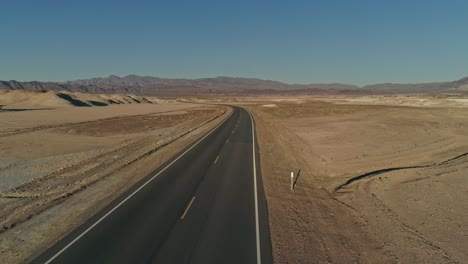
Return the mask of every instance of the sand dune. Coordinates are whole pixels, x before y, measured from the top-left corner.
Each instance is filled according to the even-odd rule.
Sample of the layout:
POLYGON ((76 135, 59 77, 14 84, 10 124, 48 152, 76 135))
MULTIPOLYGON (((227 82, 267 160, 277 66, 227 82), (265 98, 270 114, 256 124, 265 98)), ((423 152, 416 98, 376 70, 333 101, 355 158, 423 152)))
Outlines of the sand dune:
POLYGON ((148 103, 150 104, 157 103, 157 99, 149 97, 144 97, 126 94, 85 94, 80 92, 54 91, 40 91, 18 90, 7 91, 3 90, 0 93, 0 106, 4 109, 38 109, 42 108, 75 107, 107 106, 113 104, 139 104, 148 103))

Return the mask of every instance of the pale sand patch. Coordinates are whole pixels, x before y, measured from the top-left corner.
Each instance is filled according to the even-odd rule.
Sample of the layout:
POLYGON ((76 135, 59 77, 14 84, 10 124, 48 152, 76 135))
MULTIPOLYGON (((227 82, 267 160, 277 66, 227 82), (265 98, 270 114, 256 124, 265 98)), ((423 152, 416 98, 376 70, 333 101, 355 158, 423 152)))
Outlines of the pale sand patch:
POLYGON ((276 104, 264 104, 266 105, 261 105, 261 107, 271 108, 278 107, 276 104))

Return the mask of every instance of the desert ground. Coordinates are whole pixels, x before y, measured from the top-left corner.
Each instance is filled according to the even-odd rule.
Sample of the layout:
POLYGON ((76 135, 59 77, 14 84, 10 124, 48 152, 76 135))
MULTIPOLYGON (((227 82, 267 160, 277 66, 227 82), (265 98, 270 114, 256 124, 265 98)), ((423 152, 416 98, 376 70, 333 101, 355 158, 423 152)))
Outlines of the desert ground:
POLYGON ((183 103, 155 98, 147 98, 129 95, 89 95, 77 93, 61 93, 69 96, 57 96, 57 92, 41 92, 13 91, 0 95, 0 103, 3 107, 0 116, 0 263, 20 263, 27 262, 78 226, 142 178, 150 173, 222 120, 230 110, 225 107, 183 103), (76 107, 76 103, 89 105, 86 107, 76 107))
POLYGON ((77 93, 35 92, 0 92, 0 225, 0 263, 25 263, 85 221, 94 213, 218 123, 230 112, 228 108, 217 104, 239 105, 251 111, 256 123, 262 177, 268 204, 273 254, 276 263, 467 263, 468 255, 465 250, 468 243, 468 186, 466 177, 468 170, 468 95, 413 95, 276 96, 183 98, 173 100, 127 95, 89 95, 77 93), (296 174, 294 191, 290 190, 290 172, 296 174))
POLYGON ((252 111, 256 121, 263 181, 267 197, 274 258, 276 263, 467 263, 468 259, 466 248, 468 244, 468 182, 466 177, 468 172, 468 97, 460 95, 394 95, 386 96, 282 97, 231 98, 230 103, 241 105, 252 111), (298 174, 294 191, 290 190, 290 172, 298 174))

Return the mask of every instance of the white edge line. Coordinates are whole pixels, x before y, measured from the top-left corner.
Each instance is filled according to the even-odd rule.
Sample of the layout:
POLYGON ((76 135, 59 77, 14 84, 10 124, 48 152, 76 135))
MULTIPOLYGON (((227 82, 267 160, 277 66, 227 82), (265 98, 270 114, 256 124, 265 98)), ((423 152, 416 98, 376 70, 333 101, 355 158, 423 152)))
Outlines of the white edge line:
POLYGON ((234 108, 228 117, 227 117, 219 124, 208 133, 180 155, 155 175, 152 177, 126 198, 108 212, 82 233, 69 243, 63 248, 48 260, 44 263, 46 264, 50 263, 64 252, 75 243, 82 237, 101 222, 108 216, 133 196, 142 189, 153 180, 156 178, 163 172, 179 159, 196 146, 213 132, 220 126, 234 113, 234 108))
POLYGON ((247 111, 249 114, 251 119, 252 125, 253 149, 252 147, 253 155, 253 163, 254 185, 254 190, 255 210, 256 232, 256 237, 257 257, 257 264, 261 264, 261 255, 260 244, 259 223, 258 202, 257 182, 256 167, 255 143, 255 127, 252 115, 249 111, 247 111))

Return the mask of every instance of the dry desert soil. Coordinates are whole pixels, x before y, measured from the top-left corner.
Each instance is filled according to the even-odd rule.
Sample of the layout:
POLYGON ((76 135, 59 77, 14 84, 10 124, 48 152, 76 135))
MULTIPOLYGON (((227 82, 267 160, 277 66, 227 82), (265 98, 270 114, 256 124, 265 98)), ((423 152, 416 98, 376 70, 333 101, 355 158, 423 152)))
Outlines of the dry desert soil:
POLYGON ((285 97, 278 96, 187 98, 177 101, 121 95, 91 95, 50 92, 33 95, 12 92, 0 94, 0 181, 0 263, 19 263, 26 262, 65 235, 184 147, 201 136, 228 114, 229 108, 199 103, 222 103, 242 106, 253 113, 256 124, 262 175, 267 200, 274 259, 276 263, 468 263, 468 183, 468 97, 460 95, 324 96, 285 97), (290 172, 295 173, 295 188, 290 190, 290 172), (90 107, 76 107, 77 100, 90 107))
MULTIPOLYGON (((148 102, 143 102, 141 98, 125 95, 113 95, 114 100, 137 99, 140 103, 131 100, 121 104, 109 104, 105 106, 76 107, 57 97, 55 93, 39 94, 19 91, 15 97, 19 94, 22 102, 17 98, 0 98, 5 106, 0 114, 0 263, 26 263, 72 230, 84 222, 95 213, 192 142, 204 135, 207 131, 224 119, 230 110, 226 107, 184 103, 147 97, 148 102)), ((69 94, 78 101, 85 102, 104 99, 95 95, 76 94, 69 94)))
POLYGON ((230 103, 241 105, 253 112, 257 126, 262 173, 265 191, 267 197, 274 258, 276 263, 468 263, 468 227, 468 98, 463 96, 405 95, 406 96, 314 97, 287 98, 282 97, 231 98, 230 103), (290 190, 290 172, 297 174, 294 191, 290 190))

